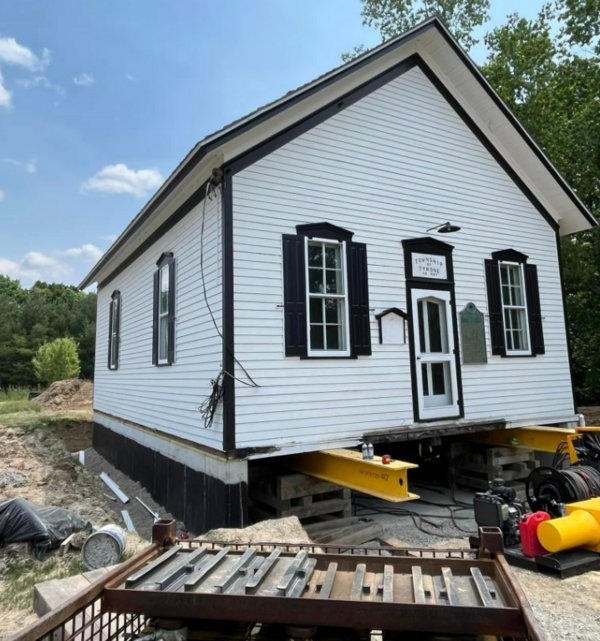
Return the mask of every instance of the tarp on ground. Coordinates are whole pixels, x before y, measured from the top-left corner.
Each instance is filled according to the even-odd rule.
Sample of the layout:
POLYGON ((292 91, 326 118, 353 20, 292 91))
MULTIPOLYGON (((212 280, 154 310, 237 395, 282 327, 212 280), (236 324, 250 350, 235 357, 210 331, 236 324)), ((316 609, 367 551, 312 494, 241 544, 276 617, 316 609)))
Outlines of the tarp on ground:
POLYGON ((56 547, 72 533, 84 530, 91 530, 91 526, 85 519, 74 512, 61 508, 50 506, 39 506, 21 498, 16 498, 0 502, 0 543, 31 542, 37 549, 47 549, 56 547))

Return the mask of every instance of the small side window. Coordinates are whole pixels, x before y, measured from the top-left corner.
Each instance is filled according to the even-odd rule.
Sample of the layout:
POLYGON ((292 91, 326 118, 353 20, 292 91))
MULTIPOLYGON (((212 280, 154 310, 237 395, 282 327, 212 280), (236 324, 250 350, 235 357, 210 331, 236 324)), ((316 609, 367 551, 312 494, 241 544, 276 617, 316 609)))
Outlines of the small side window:
POLYGON ((523 264, 499 262, 501 287, 506 350, 506 354, 530 354, 529 330, 527 319, 527 307, 524 283, 523 264))
POLYGON ((109 333, 108 356, 108 368, 112 370, 117 370, 119 365, 120 328, 121 304, 121 295, 119 291, 115 291, 112 295, 109 307, 109 333))
POLYGON ((154 274, 153 336, 153 364, 160 366, 173 364, 175 360, 175 263, 172 253, 162 255, 157 264, 158 269, 154 274))

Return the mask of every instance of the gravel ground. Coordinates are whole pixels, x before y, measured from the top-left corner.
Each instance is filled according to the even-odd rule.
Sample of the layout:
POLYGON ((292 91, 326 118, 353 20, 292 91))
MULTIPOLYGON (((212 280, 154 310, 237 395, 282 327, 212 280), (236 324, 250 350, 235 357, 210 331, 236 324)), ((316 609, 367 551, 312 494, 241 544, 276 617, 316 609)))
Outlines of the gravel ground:
MULTIPOLYGON (((134 481, 119 471, 97 452, 92 448, 85 450, 85 468, 98 475, 104 471, 130 499, 125 505, 117 497, 117 502, 111 502, 115 511, 127 510, 136 530, 141 537, 147 540, 151 540, 151 532, 154 520, 150 513, 136 500, 137 496, 154 512, 158 514, 161 519, 175 519, 172 515, 154 501, 150 494, 139 483, 134 481)), ((103 493, 116 497, 107 485, 100 481, 103 488, 103 493)), ((115 522, 126 531, 126 526, 122 518, 115 522)), ((178 522, 178 534, 182 532, 185 524, 178 522)))
MULTIPOLYGON (((600 572, 589 572, 580 576, 564 580, 518 568, 512 568, 533 608, 535 614, 549 641, 600 641, 600 572)), ((449 519, 440 517, 449 515, 449 509, 433 506, 421 501, 412 501, 393 506, 391 510, 410 510, 426 518, 439 527, 421 521, 420 525, 427 533, 420 531, 415 525, 412 518, 390 513, 390 504, 382 501, 357 496, 354 503, 368 506, 369 510, 357 508, 357 515, 366 514, 383 525, 387 536, 398 539, 407 546, 444 548, 453 547, 468 547, 468 533, 458 530, 449 519)), ((427 502, 448 503, 451 499, 449 490, 434 490, 418 487, 414 490, 427 502)), ((474 533, 477 527, 473 519, 456 521, 459 526, 474 533)), ((472 501, 473 493, 457 490, 455 499, 467 503, 472 501)), ((456 516, 469 517, 473 512, 461 511, 456 516)))

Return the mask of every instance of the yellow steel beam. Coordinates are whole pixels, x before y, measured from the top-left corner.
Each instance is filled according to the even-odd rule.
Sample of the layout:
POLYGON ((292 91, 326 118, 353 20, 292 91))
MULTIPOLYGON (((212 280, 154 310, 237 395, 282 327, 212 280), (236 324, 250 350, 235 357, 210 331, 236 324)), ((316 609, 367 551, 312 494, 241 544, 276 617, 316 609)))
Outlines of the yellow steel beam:
POLYGON ((358 491, 392 502, 398 502, 420 498, 408 491, 407 469, 419 467, 415 464, 394 460, 389 464, 383 464, 381 457, 375 456, 373 460, 363 460, 360 452, 344 449, 333 449, 333 450, 305 453, 286 457, 285 464, 294 470, 358 491))
POLYGON ((532 426, 528 427, 488 431, 464 435, 464 439, 481 443, 494 445, 533 448, 535 450, 554 453, 561 442, 567 442, 572 464, 578 461, 572 442, 583 433, 600 431, 599 427, 579 427, 575 429, 556 428, 545 426, 532 426))

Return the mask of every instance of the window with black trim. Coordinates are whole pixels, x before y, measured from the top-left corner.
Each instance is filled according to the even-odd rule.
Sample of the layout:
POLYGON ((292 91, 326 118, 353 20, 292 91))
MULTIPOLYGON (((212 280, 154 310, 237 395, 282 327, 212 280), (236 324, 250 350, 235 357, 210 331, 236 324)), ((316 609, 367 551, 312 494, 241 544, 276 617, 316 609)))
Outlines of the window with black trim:
POLYGON ((351 357, 371 354, 370 327, 366 245, 352 241, 353 232, 338 227, 329 223, 297 225, 297 235, 283 235, 283 248, 285 336, 285 356, 316 357, 351 357))
POLYGON ((485 261, 492 354, 508 357, 513 356, 534 356, 545 353, 538 279, 536 266, 528 262, 528 256, 512 249, 492 253, 492 259, 485 261))
POLYGON ((117 289, 112 295, 109 307, 109 332, 108 355, 108 368, 112 370, 118 369, 119 363, 120 326, 121 306, 121 294, 117 289))
POLYGON ((175 334, 174 330, 175 316, 175 261, 172 253, 164 253, 157 263, 157 270, 154 274, 154 298, 153 321, 153 364, 160 366, 173 364, 175 352, 175 334))

